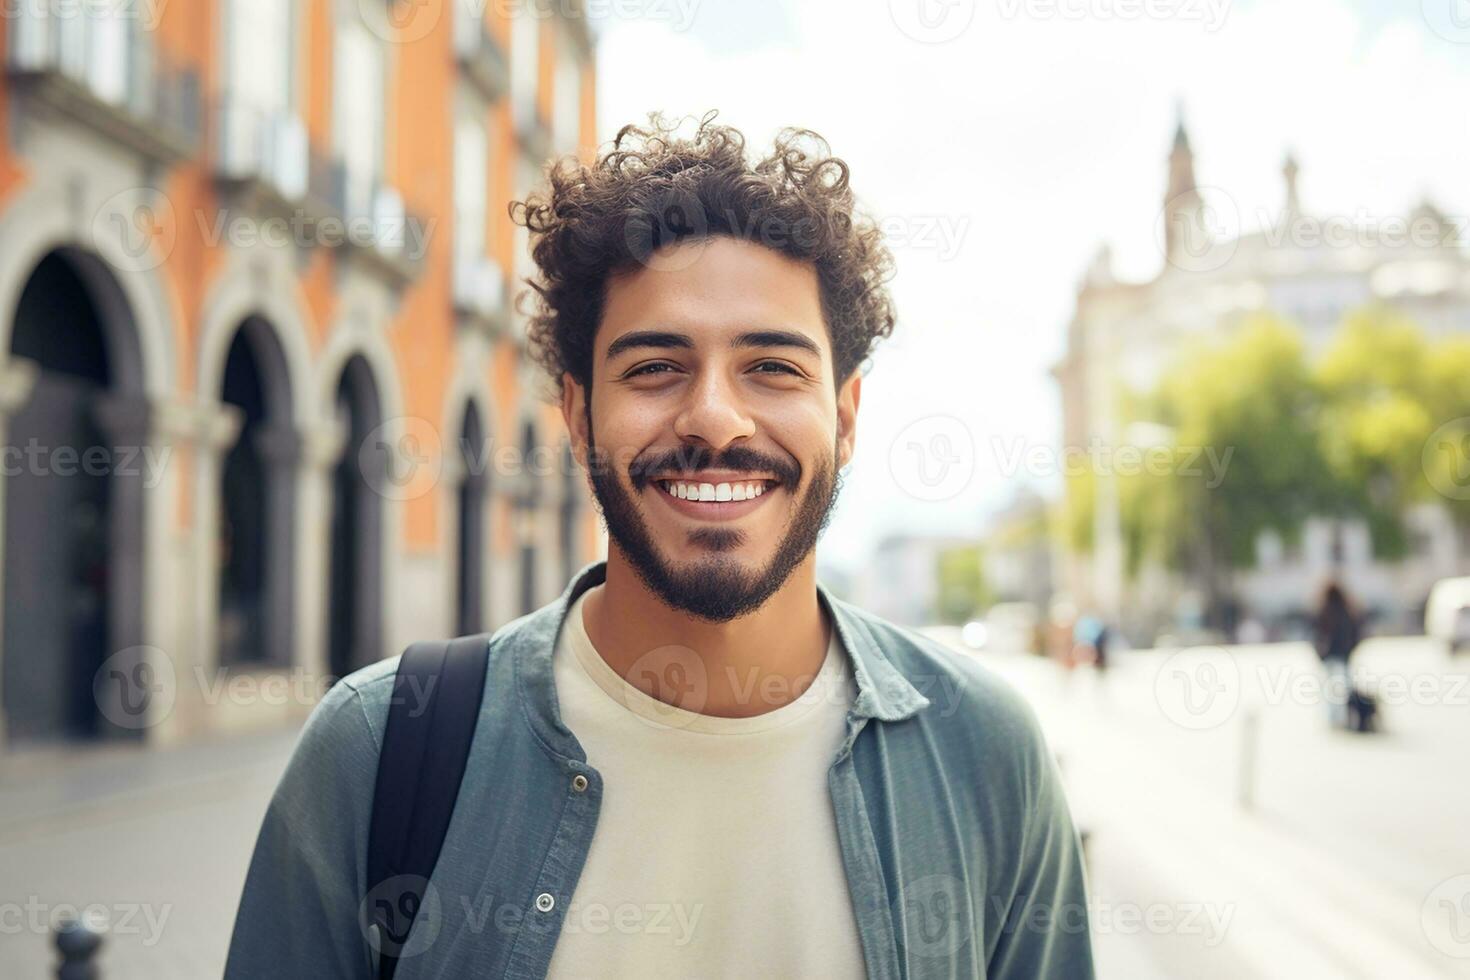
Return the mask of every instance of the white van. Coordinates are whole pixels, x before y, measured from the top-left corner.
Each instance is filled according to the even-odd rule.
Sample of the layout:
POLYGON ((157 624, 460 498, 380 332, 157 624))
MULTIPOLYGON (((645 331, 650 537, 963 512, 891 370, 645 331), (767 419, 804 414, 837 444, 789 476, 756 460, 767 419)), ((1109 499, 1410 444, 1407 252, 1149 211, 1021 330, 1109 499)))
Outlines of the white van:
POLYGON ((1438 581, 1431 590, 1425 612, 1425 634, 1445 643, 1449 652, 1455 654, 1470 648, 1470 576, 1438 581))

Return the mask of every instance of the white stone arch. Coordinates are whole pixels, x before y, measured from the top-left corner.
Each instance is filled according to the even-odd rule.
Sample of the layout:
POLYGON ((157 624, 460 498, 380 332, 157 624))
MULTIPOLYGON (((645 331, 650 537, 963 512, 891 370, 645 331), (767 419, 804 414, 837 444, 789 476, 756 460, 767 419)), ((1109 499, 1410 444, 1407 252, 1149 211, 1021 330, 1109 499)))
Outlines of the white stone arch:
MULTIPOLYGON (((324 673, 330 668, 325 651, 330 650, 330 610, 332 473, 343 452, 356 453, 359 447, 346 445, 348 433, 342 431, 336 417, 336 392, 343 373, 353 359, 360 356, 369 371, 378 403, 378 423, 374 430, 387 446, 398 447, 405 430, 403 391, 396 358, 387 340, 388 310, 356 305, 350 291, 342 295, 347 311, 332 327, 317 360, 312 390, 318 430, 329 434, 318 442, 316 451, 308 450, 308 486, 302 510, 312 534, 306 581, 314 591, 308 599, 307 628, 324 673)), ((401 630, 419 626, 405 612, 399 583, 403 554, 403 501, 382 493, 376 498, 380 514, 377 592, 381 599, 380 631, 382 639, 379 649, 361 652, 362 659, 382 658, 401 651, 413 638, 401 630)))
POLYGON ((312 374, 311 337, 313 333, 308 306, 293 272, 279 261, 241 255, 212 286, 201 311, 196 372, 196 396, 202 401, 217 401, 229 349, 241 324, 253 314, 267 322, 284 358, 294 426, 305 431, 318 423, 316 386, 312 374))
POLYGON ((202 306, 194 391, 209 437, 202 439, 195 455, 196 516, 193 543, 199 585, 194 612, 196 648, 209 663, 218 664, 219 566, 214 550, 219 536, 223 459, 239 437, 239 412, 222 402, 225 365, 232 345, 247 321, 254 318, 268 334, 272 347, 260 365, 270 399, 285 399, 289 418, 272 420, 268 456, 272 471, 263 490, 270 495, 273 541, 286 540, 287 551, 269 553, 267 651, 270 666, 305 665, 313 658, 301 596, 310 594, 301 587, 309 560, 306 542, 310 531, 304 512, 308 446, 321 440, 311 363, 310 316, 287 252, 237 253, 212 285, 202 306))
MULTIPOLYGON (((112 194, 109 182, 77 177, 68 180, 42 173, 0 208, 0 439, 8 426, 8 415, 29 400, 35 366, 14 361, 10 355, 16 313, 22 293, 43 258, 60 250, 89 290, 108 348, 113 404, 108 410, 112 434, 122 442, 163 452, 173 433, 167 431, 175 408, 178 298, 159 269, 167 257, 167 240, 129 239, 130 225, 105 219, 112 214, 129 215, 140 206, 163 207, 168 203, 147 188, 129 187, 112 194)), ((169 543, 181 481, 176 467, 163 465, 155 485, 145 487, 140 478, 116 476, 112 490, 109 645, 135 659, 116 665, 127 671, 136 660, 179 654, 177 612, 169 598, 173 579, 169 543)), ((151 721, 140 729, 149 738, 158 734, 161 726, 151 721)), ((4 477, 0 475, 0 524, 3 528, 4 477)))
POLYGON ((385 426, 403 417, 403 392, 396 359, 387 339, 387 321, 358 312, 344 315, 332 327, 317 359, 313 387, 316 417, 319 422, 334 422, 336 387, 343 369, 352 357, 359 355, 367 362, 378 389, 385 426))
POLYGON ((558 409, 545 398, 546 382, 533 365, 525 364, 519 374, 519 394, 509 438, 516 451, 517 470, 513 480, 507 480, 507 492, 512 495, 512 536, 515 542, 517 571, 516 612, 521 613, 527 604, 525 584, 529 567, 530 607, 535 608, 559 594, 563 588, 557 531, 558 479, 561 443, 567 436, 558 409), (534 435, 531 443, 527 445, 526 433, 534 435))
POLYGON ((492 437, 498 430, 496 426, 496 405, 489 379, 493 366, 494 352, 482 336, 461 331, 456 340, 448 382, 446 386, 441 413, 443 433, 450 434, 457 432, 467 407, 472 403, 478 411, 488 437, 492 437))
POLYGON ((115 297, 106 296, 106 284, 96 298, 112 343, 135 344, 134 356, 115 357, 118 389, 159 401, 172 397, 176 384, 176 305, 158 270, 168 253, 156 244, 139 256, 125 239, 125 228, 100 217, 135 197, 138 207, 150 203, 150 191, 137 188, 106 199, 89 184, 79 182, 68 186, 53 182, 23 190, 0 211, 0 361, 8 362, 14 313, 24 287, 42 258, 58 248, 72 248, 101 259, 117 288, 115 297), (133 338, 119 337, 115 331, 124 318, 131 321, 133 338), (109 308, 111 300, 125 303, 125 309, 109 308))
POLYGON ((459 553, 463 528, 459 493, 466 479, 482 481, 479 533, 474 535, 479 552, 479 628, 486 631, 508 618, 510 606, 505 595, 506 571, 496 560, 496 531, 503 503, 497 498, 506 479, 496 468, 499 452, 496 405, 489 379, 493 368, 494 350, 482 333, 458 331, 444 397, 440 425, 443 467, 438 487, 438 523, 442 609, 447 625, 445 635, 459 631, 458 614, 460 580, 464 572, 459 553), (467 411, 473 405, 483 435, 480 444, 471 447, 468 461, 460 440, 467 411))

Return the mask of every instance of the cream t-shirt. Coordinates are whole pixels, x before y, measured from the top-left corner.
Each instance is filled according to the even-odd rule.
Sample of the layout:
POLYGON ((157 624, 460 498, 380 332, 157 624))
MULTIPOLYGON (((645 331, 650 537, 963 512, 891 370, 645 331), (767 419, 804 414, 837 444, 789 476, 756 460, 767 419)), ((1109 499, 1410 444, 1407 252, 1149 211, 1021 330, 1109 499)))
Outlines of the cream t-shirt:
MULTIPOLYGON (((673 707, 628 684, 594 649, 582 622, 583 593, 569 611, 554 657, 554 679, 562 717, 604 779, 598 825, 550 964, 550 978, 844 978, 865 976, 858 931, 843 867, 827 776, 845 732, 845 717, 856 691, 846 656, 834 631, 819 675, 799 698, 751 718, 722 718, 673 707)), ((674 683, 696 683, 701 666, 692 651, 652 651, 646 665, 674 683)))

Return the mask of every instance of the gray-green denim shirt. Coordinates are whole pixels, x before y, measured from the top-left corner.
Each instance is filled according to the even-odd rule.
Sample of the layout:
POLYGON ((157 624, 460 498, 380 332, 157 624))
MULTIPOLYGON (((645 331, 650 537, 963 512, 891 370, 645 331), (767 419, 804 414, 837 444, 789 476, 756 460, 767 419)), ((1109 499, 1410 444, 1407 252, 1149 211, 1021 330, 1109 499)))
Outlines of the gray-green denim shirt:
MULTIPOLYGON (((827 774, 843 860, 869 977, 879 980, 913 977, 1092 978, 1093 971, 1082 855, 1055 764, 1030 706, 977 660, 840 602, 818 587, 858 682, 846 737, 827 774)), ((485 695, 464 780, 428 894, 397 973, 399 980, 544 977, 597 824, 604 783, 561 718, 553 681, 552 652, 570 602, 605 578, 605 563, 584 568, 557 601, 500 629, 489 641, 485 695)), ((359 915, 365 901, 365 855, 378 758, 397 664, 397 657, 358 670, 336 684, 314 709, 265 815, 240 903, 225 978, 371 978, 373 958, 359 915)), ((731 962, 727 976, 742 976, 741 963, 731 962)))

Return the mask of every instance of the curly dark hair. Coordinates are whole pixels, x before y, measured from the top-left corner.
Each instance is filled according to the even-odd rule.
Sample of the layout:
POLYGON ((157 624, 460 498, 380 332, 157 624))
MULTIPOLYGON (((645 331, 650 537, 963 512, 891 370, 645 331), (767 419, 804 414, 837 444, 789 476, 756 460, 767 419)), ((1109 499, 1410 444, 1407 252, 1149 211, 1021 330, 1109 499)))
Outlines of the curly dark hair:
POLYGON ((623 126, 610 147, 590 166, 565 156, 548 168, 548 189, 509 206, 511 219, 531 232, 537 277, 525 280, 534 292, 529 331, 531 353, 561 389, 563 371, 585 387, 591 382, 593 339, 602 316, 609 277, 655 262, 658 249, 678 241, 724 235, 756 242, 816 267, 823 313, 832 344, 835 378, 839 384, 861 365, 877 340, 892 333, 896 318, 887 286, 894 263, 876 224, 856 209, 846 162, 831 155, 827 141, 811 130, 788 128, 778 133, 772 153, 752 165, 746 159, 744 135, 733 127, 715 124, 716 112, 707 113, 689 138, 678 136, 679 125, 654 112, 647 127, 623 126))

